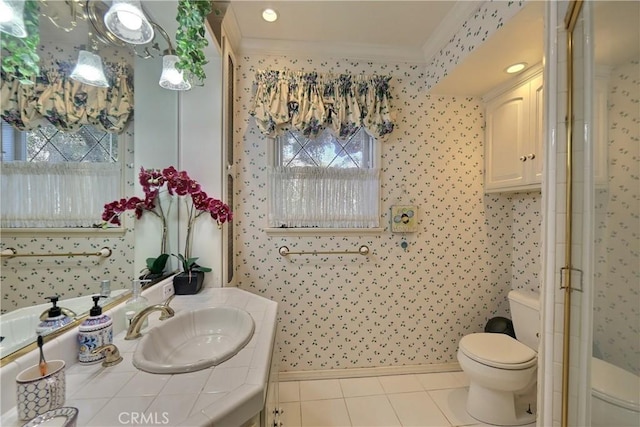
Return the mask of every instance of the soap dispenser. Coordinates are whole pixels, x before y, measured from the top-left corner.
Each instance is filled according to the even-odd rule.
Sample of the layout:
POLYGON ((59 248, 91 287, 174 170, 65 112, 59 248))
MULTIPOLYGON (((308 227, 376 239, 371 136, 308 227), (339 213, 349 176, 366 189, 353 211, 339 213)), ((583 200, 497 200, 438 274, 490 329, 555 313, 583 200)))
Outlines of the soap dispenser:
MULTIPOLYGON (((135 279, 137 280, 133 280, 132 298, 127 301, 124 306, 125 317, 127 328, 131 323, 131 322, 136 315, 150 305, 148 299, 141 295, 141 287, 143 282, 148 282, 148 280, 139 280, 135 279)), ((148 326, 148 321, 146 318, 143 323, 143 328, 148 326)))
POLYGON ((102 307, 99 306, 100 295, 91 296, 95 305, 90 309, 89 316, 80 325, 78 331, 78 341, 79 345, 78 358, 80 364, 90 364, 97 363, 106 357, 103 351, 96 354, 91 353, 97 348, 112 343, 113 337, 113 320, 107 315, 102 313, 102 307))
POLYGON ((42 321, 37 325, 36 330, 37 335, 41 335, 43 336, 72 322, 71 318, 62 313, 62 309, 56 305, 60 297, 56 295, 46 298, 52 303, 52 307, 48 311, 48 317, 42 321))
POLYGON ((101 288, 100 295, 105 298, 106 298, 110 297, 111 293, 111 289, 110 280, 102 280, 101 283, 100 290, 101 288))

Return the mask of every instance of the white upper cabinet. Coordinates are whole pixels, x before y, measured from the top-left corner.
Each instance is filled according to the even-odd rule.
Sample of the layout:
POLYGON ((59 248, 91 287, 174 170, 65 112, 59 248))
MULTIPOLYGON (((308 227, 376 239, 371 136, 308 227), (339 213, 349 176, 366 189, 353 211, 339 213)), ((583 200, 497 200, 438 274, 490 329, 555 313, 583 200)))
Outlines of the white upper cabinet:
POLYGON ((492 94, 486 104, 485 170, 485 193, 509 191, 536 190, 541 189, 543 158, 543 86, 542 73, 538 72, 528 79, 505 91, 500 92, 496 95, 492 94))

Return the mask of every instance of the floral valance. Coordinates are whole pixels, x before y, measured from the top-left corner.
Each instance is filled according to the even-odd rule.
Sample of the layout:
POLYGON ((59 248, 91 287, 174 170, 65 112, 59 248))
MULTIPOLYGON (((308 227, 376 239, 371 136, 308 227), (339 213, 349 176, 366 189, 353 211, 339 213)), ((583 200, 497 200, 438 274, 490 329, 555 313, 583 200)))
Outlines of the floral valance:
POLYGON ((21 84, 19 80, 4 72, 1 73, 0 97, 1 101, 1 115, 3 119, 17 129, 22 130, 34 129, 45 120, 61 131, 74 131, 86 123, 110 133, 122 133, 133 113, 134 94, 132 82, 125 64, 105 64, 105 72, 111 87, 104 88, 87 85, 69 78, 74 64, 58 61, 54 66, 43 71, 34 84, 21 84))
POLYGON ((364 127, 374 136, 383 136, 393 131, 394 127, 393 114, 390 107, 391 94, 389 86, 390 76, 336 75, 324 75, 314 72, 300 72, 267 70, 256 72, 256 91, 250 112, 262 133, 270 137, 275 137, 290 129, 298 130, 308 137, 316 137, 327 127, 339 138, 349 137, 360 127, 364 127))

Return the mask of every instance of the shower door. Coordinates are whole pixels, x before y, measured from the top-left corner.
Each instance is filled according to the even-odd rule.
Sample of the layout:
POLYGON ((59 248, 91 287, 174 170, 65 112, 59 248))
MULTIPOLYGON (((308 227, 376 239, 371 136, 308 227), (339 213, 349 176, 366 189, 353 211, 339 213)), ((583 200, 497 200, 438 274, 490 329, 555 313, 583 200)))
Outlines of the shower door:
POLYGON ((580 350, 571 354, 581 368, 570 373, 582 376, 575 382, 588 387, 571 413, 578 413, 576 421, 588 423, 590 419, 591 355, 636 375, 640 375, 640 1, 592 1, 583 3, 574 27, 569 81, 573 84, 570 107, 571 175, 567 195, 570 201, 567 206, 569 230, 568 241, 573 278, 570 282, 572 287, 580 291, 578 308, 581 312, 571 317, 579 324, 571 327, 571 348, 580 350))

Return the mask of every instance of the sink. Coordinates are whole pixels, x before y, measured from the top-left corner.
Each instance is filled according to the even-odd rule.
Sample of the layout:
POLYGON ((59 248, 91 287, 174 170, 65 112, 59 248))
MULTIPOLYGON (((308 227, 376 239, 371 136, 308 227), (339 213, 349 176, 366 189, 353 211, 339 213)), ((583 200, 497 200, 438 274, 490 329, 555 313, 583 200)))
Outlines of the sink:
POLYGON ((233 307, 209 307, 180 313, 153 328, 142 337, 133 355, 133 365, 139 369, 150 373, 169 374, 192 372, 208 368, 221 363, 237 354, 250 340, 254 332, 254 322, 249 312, 233 307))

